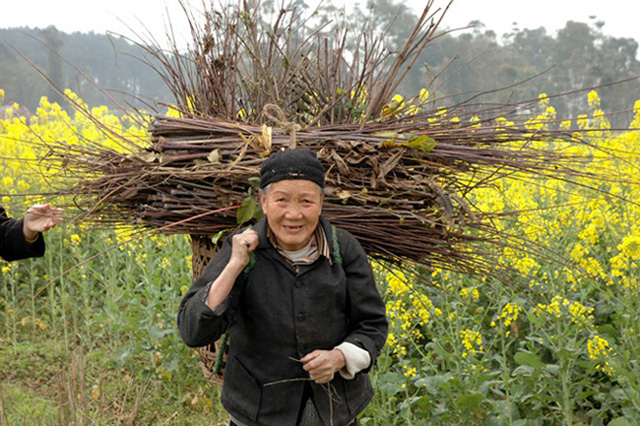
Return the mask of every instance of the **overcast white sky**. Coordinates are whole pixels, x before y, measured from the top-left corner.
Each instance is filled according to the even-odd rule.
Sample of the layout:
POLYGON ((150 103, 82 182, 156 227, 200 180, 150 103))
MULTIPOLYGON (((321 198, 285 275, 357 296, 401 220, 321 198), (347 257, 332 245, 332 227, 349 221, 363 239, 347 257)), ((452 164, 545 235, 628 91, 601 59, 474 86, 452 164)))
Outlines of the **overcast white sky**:
MULTIPOLYGON (((44 27, 54 24, 60 31, 71 32, 75 31, 103 33, 109 31, 126 35, 133 35, 127 26, 140 31, 144 26, 160 39, 164 37, 168 15, 173 27, 179 29, 184 23, 184 15, 176 0, 1 0, 0 13, 0 28, 27 26, 32 27, 44 27)), ((466 26, 471 20, 479 20, 499 35, 511 30, 515 21, 520 29, 544 27, 551 33, 563 27, 568 20, 590 23, 592 15, 605 22, 604 33, 617 37, 630 37, 640 42, 640 27, 637 10, 633 10, 635 0, 454 0, 443 22, 444 27, 456 28, 466 26)), ((420 11, 427 0, 406 0, 406 4, 420 11)), ((436 0, 435 5, 445 7, 449 0, 436 0)), ((186 0, 199 7, 202 0, 186 0)), ((334 5, 345 0, 334 0, 334 5)))

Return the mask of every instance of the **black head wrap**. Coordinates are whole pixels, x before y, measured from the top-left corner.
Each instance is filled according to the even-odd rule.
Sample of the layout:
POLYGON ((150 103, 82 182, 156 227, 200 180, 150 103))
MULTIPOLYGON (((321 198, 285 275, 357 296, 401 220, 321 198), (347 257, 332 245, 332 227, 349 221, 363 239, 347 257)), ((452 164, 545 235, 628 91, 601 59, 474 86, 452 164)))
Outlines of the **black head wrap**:
POLYGON ((263 164, 260 171, 260 187, 263 188, 270 184, 281 180, 296 179, 310 180, 316 183, 322 188, 324 188, 324 170, 314 151, 304 148, 298 148, 296 149, 288 149, 274 152, 263 164))

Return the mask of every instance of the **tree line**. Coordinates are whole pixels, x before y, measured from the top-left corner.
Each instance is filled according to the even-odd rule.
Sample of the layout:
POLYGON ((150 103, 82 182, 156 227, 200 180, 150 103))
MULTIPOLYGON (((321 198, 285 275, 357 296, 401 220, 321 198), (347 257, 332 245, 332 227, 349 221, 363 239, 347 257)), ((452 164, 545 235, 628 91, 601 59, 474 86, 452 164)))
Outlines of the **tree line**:
POLYGON ((54 87, 73 90, 90 106, 107 105, 114 106, 116 102, 127 107, 148 108, 156 103, 169 101, 170 93, 159 76, 149 67, 147 55, 143 49, 123 38, 93 33, 66 33, 57 30, 54 26, 43 28, 22 28, 0 29, 0 86, 5 92, 4 105, 16 102, 28 111, 35 111, 42 95, 63 105, 62 98, 54 87))
POLYGON ((515 102, 526 99, 534 99, 543 93, 550 95, 569 94, 552 100, 560 117, 575 117, 588 111, 585 89, 596 88, 601 97, 603 111, 617 114, 611 117, 615 126, 627 126, 631 120, 634 103, 640 99, 640 80, 634 78, 640 77, 640 63, 637 58, 638 42, 629 38, 615 38, 602 32, 602 21, 591 24, 569 21, 554 35, 549 34, 544 28, 516 30, 499 37, 477 21, 474 32, 454 36, 449 34, 428 47, 423 54, 426 67, 420 70, 411 84, 417 85, 428 69, 436 77, 434 83, 438 87, 438 79, 446 80, 439 85, 442 95, 451 95, 455 102, 461 102, 479 92, 489 92, 481 98, 488 102, 515 102))
MULTIPOLYGON (((567 21, 564 27, 552 35, 543 27, 532 29, 514 27, 507 33, 499 35, 479 21, 471 21, 472 31, 458 31, 448 28, 446 14, 440 27, 443 34, 429 43, 401 86, 404 92, 414 94, 427 83, 436 98, 445 104, 456 104, 462 102, 504 103, 535 99, 542 93, 553 96, 568 93, 551 100, 560 117, 575 117, 588 111, 586 91, 593 87, 600 93, 602 110, 613 114, 610 118, 614 126, 626 127, 632 119, 633 104, 640 99, 640 66, 637 40, 630 38, 618 38, 605 34, 606 23, 594 17, 588 22, 567 21)), ((373 19, 378 27, 387 29, 391 48, 399 49, 417 18, 411 10, 401 6, 401 2, 394 0, 367 0, 366 9, 356 10, 352 18, 357 21, 373 19)))
MULTIPOLYGON (((570 21, 555 34, 549 34, 545 28, 529 29, 514 28, 508 33, 499 35, 476 20, 473 31, 446 33, 430 41, 400 87, 400 94, 410 96, 427 87, 442 106, 468 101, 494 103, 515 102, 535 98, 543 92, 549 95, 576 92, 552 101, 561 117, 574 117, 587 111, 584 89, 598 87, 604 111, 619 113, 612 118, 614 125, 625 126, 629 123, 634 102, 640 99, 640 82, 636 80, 615 84, 639 76, 638 42, 632 39, 611 37, 604 32, 604 22, 598 21, 587 23, 570 21)), ((172 103, 170 92, 153 68, 155 64, 142 48, 124 38, 92 33, 64 33, 53 27, 0 29, 0 86, 5 92, 4 106, 15 101, 31 112, 36 109, 41 95, 47 94, 52 101, 62 100, 50 85, 74 90, 90 105, 113 105, 113 101, 132 107, 148 109, 158 102, 172 103), (49 83, 39 75, 36 68, 49 79, 49 83)), ((391 0, 370 0, 365 7, 355 10, 350 17, 356 25, 370 19, 387 34, 385 39, 390 50, 398 49, 418 18, 412 11, 391 0)), ((325 5, 316 26, 336 15, 337 9, 325 5)))

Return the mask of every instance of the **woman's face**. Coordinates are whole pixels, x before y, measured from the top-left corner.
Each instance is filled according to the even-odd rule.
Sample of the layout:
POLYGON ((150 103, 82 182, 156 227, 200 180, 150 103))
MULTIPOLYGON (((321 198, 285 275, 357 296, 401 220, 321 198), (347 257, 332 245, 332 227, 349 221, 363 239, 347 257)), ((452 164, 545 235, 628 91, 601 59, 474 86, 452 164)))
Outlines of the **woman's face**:
POLYGON ((311 180, 283 180, 272 183, 266 192, 260 191, 260 198, 263 211, 267 218, 268 224, 276 239, 277 244, 284 250, 291 251, 302 249, 310 240, 317 226, 321 214, 324 195, 320 187, 311 180))

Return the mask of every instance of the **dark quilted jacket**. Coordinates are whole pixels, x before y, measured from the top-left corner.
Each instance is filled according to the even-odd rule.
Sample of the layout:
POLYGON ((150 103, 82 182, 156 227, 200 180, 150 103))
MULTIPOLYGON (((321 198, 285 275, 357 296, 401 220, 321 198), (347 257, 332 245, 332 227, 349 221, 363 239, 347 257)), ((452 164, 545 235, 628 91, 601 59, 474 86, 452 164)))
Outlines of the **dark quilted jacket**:
POLYGON ((374 394, 366 371, 357 374, 353 380, 345 380, 337 373, 330 386, 307 382, 308 375, 297 360, 315 349, 329 350, 345 341, 358 345, 370 354, 373 364, 386 340, 388 327, 384 304, 379 295, 366 254, 355 238, 345 230, 339 229, 332 235, 330 223, 321 217, 320 223, 326 233, 332 252, 332 261, 322 256, 311 265, 302 267, 299 273, 272 247, 267 236, 267 224, 264 218, 255 227, 261 241, 255 252, 255 262, 246 278, 243 273, 237 280, 228 300, 228 308, 218 316, 205 303, 208 290, 207 284, 215 280, 228 261, 231 251, 231 238, 227 238, 223 247, 186 294, 179 307, 178 324, 181 335, 186 344, 193 347, 203 346, 217 340, 231 324, 230 345, 221 398, 223 405, 236 419, 248 425, 295 425, 305 384, 311 384, 314 402, 325 424, 348 425, 366 406, 374 394), (340 253, 335 253, 333 235, 338 236, 340 253))

